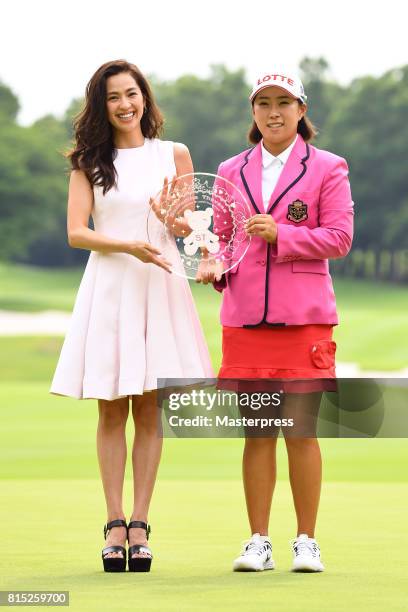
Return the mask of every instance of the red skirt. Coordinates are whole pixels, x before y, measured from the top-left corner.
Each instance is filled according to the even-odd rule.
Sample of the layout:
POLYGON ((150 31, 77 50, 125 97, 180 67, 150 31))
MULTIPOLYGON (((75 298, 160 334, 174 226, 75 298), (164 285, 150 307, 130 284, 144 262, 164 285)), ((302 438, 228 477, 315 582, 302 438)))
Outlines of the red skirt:
POLYGON ((335 378, 335 358, 336 344, 332 339, 333 327, 330 325, 316 324, 296 326, 274 327, 265 325, 255 328, 223 327, 223 337, 222 342, 223 356, 218 378, 237 379, 269 379, 273 378, 286 379, 335 378))

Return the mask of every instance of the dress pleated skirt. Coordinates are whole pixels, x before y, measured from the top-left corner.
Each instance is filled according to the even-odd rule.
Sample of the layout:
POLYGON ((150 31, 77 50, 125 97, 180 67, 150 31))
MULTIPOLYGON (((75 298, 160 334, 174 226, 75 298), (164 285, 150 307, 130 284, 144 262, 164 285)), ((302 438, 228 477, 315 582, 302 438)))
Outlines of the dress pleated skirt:
POLYGON ((133 256, 125 253, 109 253, 91 252, 77 295, 68 331, 65 338, 49 393, 83 399, 93 398, 111 400, 130 395, 140 395, 147 391, 157 389, 159 379, 210 378, 214 376, 207 347, 187 280, 151 264, 145 264, 133 256))

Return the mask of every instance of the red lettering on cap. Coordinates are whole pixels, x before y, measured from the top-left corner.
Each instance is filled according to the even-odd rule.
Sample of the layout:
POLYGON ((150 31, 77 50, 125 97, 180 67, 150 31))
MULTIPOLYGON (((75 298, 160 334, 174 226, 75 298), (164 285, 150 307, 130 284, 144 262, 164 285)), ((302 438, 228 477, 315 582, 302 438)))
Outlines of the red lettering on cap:
POLYGON ((266 75, 261 79, 260 77, 257 82, 257 86, 259 86, 263 83, 271 80, 271 79, 275 81, 279 79, 281 80, 281 82, 287 81, 288 86, 294 86, 294 80, 284 75, 276 74, 272 74, 274 75, 266 75))

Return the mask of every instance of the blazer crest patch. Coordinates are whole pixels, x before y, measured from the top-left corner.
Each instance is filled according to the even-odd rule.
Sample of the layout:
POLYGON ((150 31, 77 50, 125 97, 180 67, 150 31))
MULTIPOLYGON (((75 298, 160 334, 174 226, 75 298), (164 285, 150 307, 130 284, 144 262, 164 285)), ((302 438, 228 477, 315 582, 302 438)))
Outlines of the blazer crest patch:
POLYGON ((308 205, 300 200, 296 200, 288 205, 288 210, 287 219, 296 223, 299 223, 308 219, 307 209, 308 205))

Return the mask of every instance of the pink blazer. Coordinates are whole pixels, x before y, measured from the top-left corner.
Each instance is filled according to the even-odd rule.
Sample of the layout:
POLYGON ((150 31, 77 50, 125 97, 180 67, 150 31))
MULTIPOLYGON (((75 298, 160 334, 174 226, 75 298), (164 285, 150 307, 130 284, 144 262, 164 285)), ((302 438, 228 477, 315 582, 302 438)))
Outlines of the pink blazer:
MULTIPOLYGON (((259 236, 253 237, 247 253, 237 266, 223 275, 221 281, 213 283, 216 289, 223 292, 221 312, 221 323, 226 326, 239 327, 251 327, 266 323, 276 326, 315 324, 338 324, 334 292, 327 259, 344 257, 350 250, 353 233, 353 205, 348 177, 348 166, 344 159, 331 153, 311 146, 300 135, 284 167, 270 200, 268 211, 272 215, 278 226, 277 244, 271 245, 259 236)), ((262 162, 261 143, 221 163, 218 169, 218 175, 229 180, 243 192, 251 207, 251 214, 265 214, 262 198, 262 162)), ((228 192, 228 182, 222 185, 228 192)))

